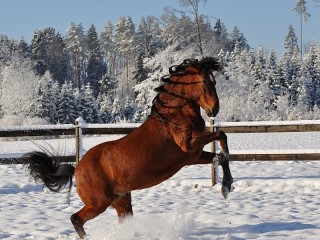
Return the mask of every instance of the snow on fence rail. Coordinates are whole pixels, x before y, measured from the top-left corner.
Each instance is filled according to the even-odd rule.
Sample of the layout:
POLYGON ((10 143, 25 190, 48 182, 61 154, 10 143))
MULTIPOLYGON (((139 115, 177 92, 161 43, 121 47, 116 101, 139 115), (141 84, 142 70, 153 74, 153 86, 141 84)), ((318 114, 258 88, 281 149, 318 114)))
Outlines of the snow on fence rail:
MULTIPOLYGON (((214 124, 215 130, 219 129, 227 133, 264 133, 287 132, 313 132, 320 131, 320 120, 302 120, 300 121, 270 121, 248 122, 222 122, 214 124)), ((237 151, 233 152, 230 156, 230 161, 272 161, 295 160, 320 160, 320 149, 314 149, 310 150, 306 149, 301 150, 297 149, 295 150, 263 150, 246 152, 245 150, 241 151, 237 151)))
MULTIPOLYGON (((75 136, 76 140, 76 156, 63 156, 63 161, 75 161, 76 158, 79 159, 82 135, 127 134, 131 132, 139 126, 139 124, 87 124, 79 122, 75 124, 43 125, 22 127, 24 126, 0 127, 0 137, 24 137, 47 136, 58 137, 62 135, 66 135, 75 136)), ((227 133, 254 133, 277 132, 297 132, 320 131, 320 121, 303 120, 305 121, 282 121, 270 122, 266 121, 260 122, 225 122, 213 123, 211 120, 211 125, 206 126, 208 131, 212 131, 221 130, 227 133)), ((265 161, 288 160, 320 160, 320 150, 306 150, 293 152, 293 150, 288 151, 272 150, 271 152, 263 151, 246 152, 244 150, 231 153, 230 158, 231 161, 265 161)), ((10 153, 8 156, 2 156, 0 159, 0 163, 21 163, 21 157, 10 157, 10 153)), ((213 144, 212 146, 212 151, 215 151, 213 144)))

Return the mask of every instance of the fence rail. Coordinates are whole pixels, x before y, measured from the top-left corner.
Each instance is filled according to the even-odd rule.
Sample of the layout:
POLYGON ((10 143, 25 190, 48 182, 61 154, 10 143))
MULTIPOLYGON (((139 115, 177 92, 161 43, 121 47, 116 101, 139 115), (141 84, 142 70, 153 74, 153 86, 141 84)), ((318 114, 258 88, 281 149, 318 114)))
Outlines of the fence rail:
MULTIPOLYGON (((60 136, 77 136, 77 130, 81 129, 82 135, 103 135, 118 134, 125 135, 135 130, 139 125, 133 125, 122 127, 117 127, 117 125, 103 124, 77 125, 65 124, 63 125, 47 125, 35 128, 31 127, 14 127, 0 128, 0 138, 11 137, 20 137, 51 136, 55 137, 60 136)), ((285 122, 239 122, 235 123, 227 122, 217 123, 207 127, 207 131, 212 131, 221 130, 227 133, 260 133, 283 132, 297 132, 320 131, 320 121, 287 121, 285 122)), ((295 153, 293 150, 287 153, 274 153, 274 149, 272 153, 261 152, 249 153, 231 153, 230 158, 231 161, 272 161, 295 160, 320 160, 320 151, 316 151, 312 152, 308 151, 304 152, 299 151, 295 153)), ((20 163, 22 158, 8 158, 0 158, 0 163, 20 163)), ((73 156, 64 156, 65 161, 74 161, 75 157, 73 156)), ((75 141, 79 143, 79 138, 75 141)), ((214 151, 214 146, 211 150, 214 151)), ((81 139, 81 133, 79 137, 81 139)))

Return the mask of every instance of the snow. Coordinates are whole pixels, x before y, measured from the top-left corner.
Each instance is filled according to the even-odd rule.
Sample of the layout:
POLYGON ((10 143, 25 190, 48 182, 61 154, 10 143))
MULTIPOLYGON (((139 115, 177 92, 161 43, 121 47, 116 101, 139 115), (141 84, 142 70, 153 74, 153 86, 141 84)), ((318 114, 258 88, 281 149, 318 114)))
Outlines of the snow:
MULTIPOLYGON (((167 240, 183 239, 187 240, 210 239, 227 239, 231 240, 248 239, 318 239, 320 235, 320 204, 319 200, 320 190, 320 165, 318 161, 296 161, 262 162, 231 162, 230 167, 235 181, 234 185, 235 189, 225 201, 220 192, 221 184, 211 187, 211 167, 207 165, 186 167, 170 179, 154 187, 132 192, 134 216, 123 224, 119 224, 114 210, 110 208, 103 214, 87 223, 85 227, 90 239, 122 240, 126 239, 167 240)), ((71 197, 71 206, 66 203, 67 192, 57 194, 49 192, 33 182, 29 182, 29 178, 22 165, 0 165, 0 239, 10 240, 25 239, 50 240, 57 239, 78 239, 69 219, 70 215, 80 209, 82 205, 73 187, 71 197)), ((314 132, 301 133, 228 134, 230 151, 241 151, 254 152, 259 150, 279 152, 286 151, 318 151, 320 144, 320 133, 314 132)), ((66 138, 57 140, 49 139, 45 143, 41 140, 29 141, 0 141, 0 155, 11 154, 20 154, 34 149, 39 144, 48 144, 58 151, 69 153, 74 152, 74 139, 66 138)), ((100 142, 118 138, 119 136, 107 136, 95 137, 84 137, 84 147, 88 149, 100 142)), ((223 174, 220 168, 219 173, 223 174)))

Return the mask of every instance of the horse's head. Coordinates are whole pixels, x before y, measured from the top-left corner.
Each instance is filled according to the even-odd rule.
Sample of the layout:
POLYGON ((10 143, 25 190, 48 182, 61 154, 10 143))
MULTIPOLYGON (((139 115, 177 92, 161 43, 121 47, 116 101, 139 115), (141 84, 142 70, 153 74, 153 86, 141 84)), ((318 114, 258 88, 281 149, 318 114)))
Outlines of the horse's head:
POLYGON ((213 117, 217 115, 219 111, 219 99, 215 87, 216 82, 214 77, 213 72, 222 70, 222 68, 218 61, 214 58, 208 57, 200 60, 185 60, 182 64, 175 66, 169 68, 170 74, 162 79, 165 83, 169 83, 165 90, 174 93, 184 98, 192 101, 197 103, 200 107, 204 109, 209 117, 213 117))

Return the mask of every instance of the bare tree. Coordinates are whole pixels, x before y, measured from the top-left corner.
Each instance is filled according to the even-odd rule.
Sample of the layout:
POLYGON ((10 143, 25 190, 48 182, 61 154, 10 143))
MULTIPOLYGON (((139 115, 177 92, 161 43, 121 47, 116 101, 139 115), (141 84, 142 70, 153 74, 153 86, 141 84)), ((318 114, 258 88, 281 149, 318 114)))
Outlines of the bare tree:
POLYGON ((199 3, 202 2, 205 4, 206 4, 207 0, 179 0, 181 6, 184 7, 189 7, 191 8, 191 12, 195 17, 195 21, 197 29, 198 41, 198 46, 201 56, 203 56, 203 48, 201 32, 201 26, 200 28, 201 22, 200 22, 201 20, 199 14, 199 3))
POLYGON ((302 28, 303 24, 303 20, 306 22, 311 15, 307 12, 306 3, 308 3, 304 0, 298 0, 294 9, 292 10, 294 11, 298 14, 296 15, 300 15, 300 34, 301 48, 300 46, 301 52, 301 56, 302 58, 302 54, 303 48, 302 46, 303 32, 302 28))

